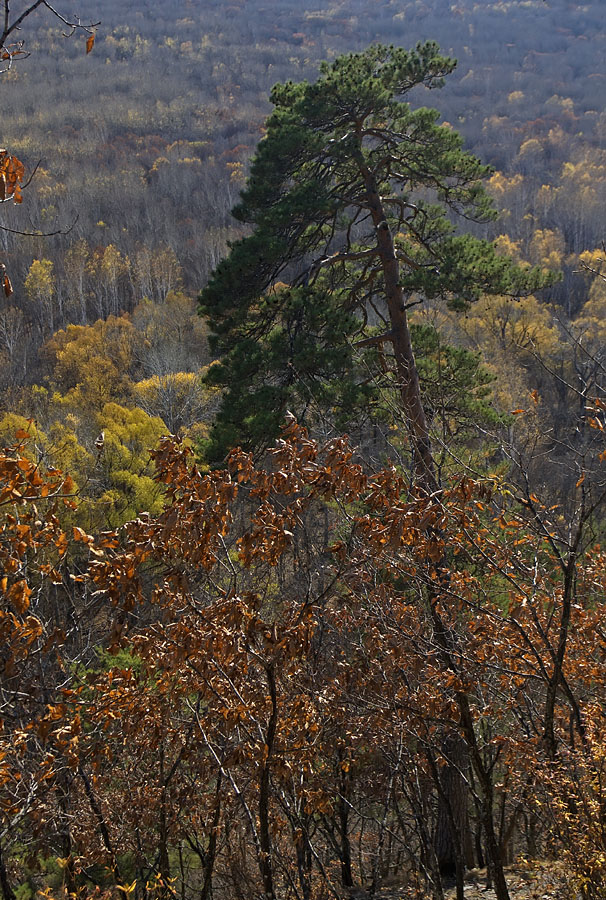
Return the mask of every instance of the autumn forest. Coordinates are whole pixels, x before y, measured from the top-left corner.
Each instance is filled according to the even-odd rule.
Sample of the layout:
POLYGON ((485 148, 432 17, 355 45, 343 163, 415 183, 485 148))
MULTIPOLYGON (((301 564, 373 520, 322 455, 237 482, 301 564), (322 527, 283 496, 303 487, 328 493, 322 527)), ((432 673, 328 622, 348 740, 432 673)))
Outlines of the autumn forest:
POLYGON ((541 897, 592 900, 606 897, 606 242, 606 39, 598 1, 302 0, 79 0, 77 10, 43 0, 0 1, 0 386, 0 890, 3 900, 377 900, 541 897))

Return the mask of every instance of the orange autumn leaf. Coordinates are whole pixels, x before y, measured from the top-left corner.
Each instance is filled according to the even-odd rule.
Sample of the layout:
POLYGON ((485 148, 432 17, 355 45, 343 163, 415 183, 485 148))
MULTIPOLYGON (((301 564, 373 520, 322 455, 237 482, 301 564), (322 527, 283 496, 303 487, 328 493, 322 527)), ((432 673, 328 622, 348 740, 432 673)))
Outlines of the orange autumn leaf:
POLYGON ((24 580, 21 580, 12 585, 8 592, 8 596, 15 607, 18 613, 23 614, 28 608, 32 591, 24 580))
POLYGON ((12 199, 16 203, 21 203, 22 199, 20 185, 25 177, 25 168, 22 162, 16 157, 10 154, 4 148, 0 150, 0 201, 6 201, 12 199))

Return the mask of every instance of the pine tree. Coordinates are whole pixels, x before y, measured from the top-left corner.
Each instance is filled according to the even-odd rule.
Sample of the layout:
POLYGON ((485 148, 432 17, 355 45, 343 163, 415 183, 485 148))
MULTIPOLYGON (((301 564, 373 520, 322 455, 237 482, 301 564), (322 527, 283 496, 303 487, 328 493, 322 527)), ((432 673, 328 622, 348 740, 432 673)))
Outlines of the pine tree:
POLYGON ((490 170, 462 148, 462 138, 448 126, 438 124, 439 113, 429 108, 412 108, 403 98, 417 87, 439 88, 456 63, 440 55, 436 43, 428 42, 411 51, 378 45, 322 65, 318 81, 278 84, 270 94, 274 108, 252 163, 250 176, 233 216, 252 227, 250 235, 236 242, 200 296, 200 310, 211 321, 211 346, 221 361, 210 369, 212 382, 226 389, 206 455, 218 462, 235 443, 250 449, 264 446, 276 433, 287 408, 303 419, 311 406, 331 412, 338 428, 372 407, 387 367, 385 345, 390 346, 391 378, 408 427, 418 483, 428 490, 436 487, 429 432, 413 351, 407 309, 426 299, 445 297, 453 304, 465 305, 487 292, 515 295, 535 289, 547 281, 539 270, 522 269, 496 253, 491 243, 454 231, 456 217, 483 223, 495 215, 481 182, 490 170))

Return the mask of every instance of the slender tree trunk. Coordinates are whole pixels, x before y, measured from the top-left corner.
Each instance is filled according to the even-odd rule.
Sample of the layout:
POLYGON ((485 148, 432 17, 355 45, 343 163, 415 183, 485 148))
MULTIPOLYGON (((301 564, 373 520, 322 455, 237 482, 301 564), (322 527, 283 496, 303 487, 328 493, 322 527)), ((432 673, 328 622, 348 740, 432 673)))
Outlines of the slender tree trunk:
POLYGON ((168 847, 167 801, 167 786, 165 782, 164 761, 164 747, 162 742, 160 748, 160 778, 162 783, 159 816, 158 831, 158 838, 159 842, 158 853, 158 870, 163 883, 162 892, 165 894, 170 891, 170 865, 168 847))
POLYGON ((555 710, 558 688, 562 688, 569 702, 573 721, 583 745, 587 744, 585 730, 580 709, 577 701, 570 689, 564 674, 564 662, 568 641, 576 575, 576 548, 581 538, 581 526, 579 525, 575 539, 574 545, 566 562, 564 570, 564 579, 557 649, 553 656, 553 672, 547 686, 544 717, 544 731, 543 740, 548 756, 552 760, 556 758, 557 749, 554 726, 555 710))
MULTIPOLYGON (((349 823, 350 807, 348 800, 350 778, 348 774, 341 769, 338 804, 337 809, 339 833, 340 853, 341 882, 343 886, 350 889, 353 885, 352 863, 351 846, 349 836, 349 823)), ((343 760, 343 755, 339 752, 338 761, 340 767, 343 760)))
POLYGON ((468 695, 460 692, 457 697, 462 729, 469 752, 481 799, 480 812, 480 819, 484 836, 487 866, 492 880, 495 893, 497 900, 510 900, 503 867, 503 862, 501 850, 494 826, 494 798, 491 768, 486 765, 477 742, 468 695))
POLYGON ((438 486, 436 477, 428 424, 423 404, 419 379, 415 361, 403 290, 400 284, 400 267, 392 235, 374 178, 360 154, 359 161, 360 170, 365 182, 367 200, 376 232, 377 244, 383 273, 385 294, 391 329, 389 338, 393 348, 401 401, 411 436, 412 449, 416 476, 417 486, 430 495, 436 491, 438 486))
POLYGON ((277 698, 275 672, 271 664, 266 669, 266 675, 271 701, 271 711, 265 738, 265 748, 266 754, 261 770, 259 801, 259 827, 260 863, 264 892, 266 900, 276 900, 273 878, 272 853, 269 817, 270 783, 270 763, 277 726, 277 698))
POLYGON ((302 895, 302 900, 311 900, 312 892, 311 866, 312 860, 308 841, 306 837, 302 837, 302 839, 298 842, 296 847, 297 863, 297 868, 302 895))
POLYGON ((72 858, 72 846, 69 809, 69 793, 70 789, 68 776, 65 770, 60 775, 57 788, 58 794, 58 804, 61 816, 60 821, 60 831, 61 855, 66 861, 65 867, 63 871, 64 875, 64 888, 68 894, 73 893, 75 888, 74 875, 74 862, 72 858))
MULTIPOLYGON (((112 844, 111 837, 100 806, 94 794, 91 783, 82 766, 78 766, 78 773, 82 781, 85 793, 88 799, 91 808, 97 821, 97 826, 102 839, 103 844, 111 861, 112 869, 116 881, 122 886, 125 881, 120 871, 116 853, 112 844)), ((128 900, 128 894, 122 887, 118 887, 118 892, 122 900, 128 900)))
MULTIPOLYGON (((420 851, 421 869, 434 900, 444 900, 443 888, 435 848, 435 842, 432 838, 428 826, 428 815, 421 798, 415 795, 413 787, 409 796, 413 816, 415 820, 420 842, 420 851)), ((404 825, 401 815, 396 805, 397 816, 401 826, 404 825)), ((401 828, 405 832, 405 827, 401 828)))
POLYGON ((212 878, 216 856, 221 808, 222 773, 219 769, 217 777, 217 785, 215 793, 215 806, 209 839, 203 869, 203 884, 201 894, 201 900, 208 900, 211 896, 212 878))
MULTIPOLYGON (((358 162, 366 187, 366 195, 377 237, 377 244, 383 272, 385 293, 391 329, 389 339, 392 343, 402 406, 410 432, 417 487, 430 496, 436 493, 438 487, 427 419, 425 413, 418 374, 415 361, 403 290, 400 284, 400 267, 392 235, 374 178, 360 154, 358 162)), ((462 866, 459 835, 453 831, 453 822, 462 823, 466 817, 467 804, 466 787, 460 784, 460 773, 453 770, 448 772, 448 782, 444 786, 448 793, 440 802, 436 848, 440 871, 443 877, 455 877, 462 866), (450 804, 450 810, 446 809, 445 803, 450 804)), ((445 740, 452 742, 458 739, 451 734, 445 740)), ((438 620, 438 629, 445 630, 438 620)))
MULTIPOLYGON (((365 185, 367 203, 376 232, 378 250, 383 273, 385 294, 391 328, 389 339, 392 343, 403 411, 407 419, 411 440, 417 487, 430 497, 439 489, 432 451, 428 424, 424 409, 419 379, 414 357, 404 295, 400 282, 400 267, 392 234, 374 176, 367 165, 362 152, 360 139, 360 148, 356 160, 365 185)), ((463 734, 482 792, 482 824, 485 835, 488 863, 492 871, 497 900, 510 900, 492 816, 492 781, 478 750, 468 696, 461 692, 457 697, 463 734)), ((434 638, 447 668, 456 673, 457 667, 454 651, 456 638, 443 623, 435 602, 439 593, 439 587, 430 587, 429 603, 434 638)), ((448 798, 455 821, 463 821, 463 812, 458 806, 460 799, 456 792, 448 798)), ((449 579, 444 561, 435 567, 438 584, 449 579)), ((457 843, 457 835, 452 834, 453 844, 457 843)), ((466 796, 463 807, 467 808, 466 796)))

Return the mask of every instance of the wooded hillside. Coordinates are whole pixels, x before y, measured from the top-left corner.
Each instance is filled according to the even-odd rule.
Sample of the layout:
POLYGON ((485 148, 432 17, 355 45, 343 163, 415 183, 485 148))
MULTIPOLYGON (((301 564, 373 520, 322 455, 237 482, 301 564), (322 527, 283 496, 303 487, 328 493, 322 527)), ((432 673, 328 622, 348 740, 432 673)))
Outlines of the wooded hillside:
POLYGON ((83 898, 151 900, 298 900, 465 895, 467 873, 478 869, 498 900, 513 897, 511 873, 555 866, 547 896, 598 898, 606 896, 604 545, 606 246, 602 215, 606 200, 603 11, 598 3, 357 0, 323 3, 199 0, 81 1, 76 15, 36 2, 15 10, 4 0, 0 190, 0 889, 4 900, 83 898))

